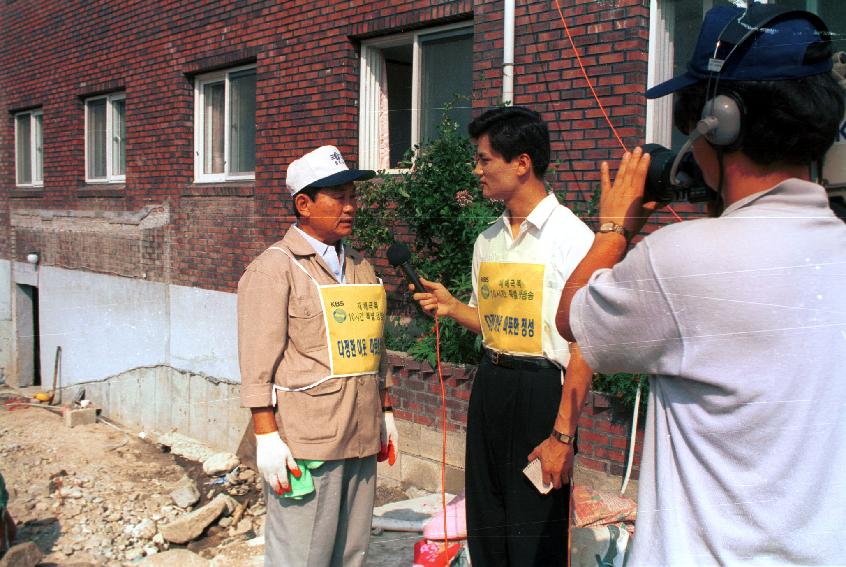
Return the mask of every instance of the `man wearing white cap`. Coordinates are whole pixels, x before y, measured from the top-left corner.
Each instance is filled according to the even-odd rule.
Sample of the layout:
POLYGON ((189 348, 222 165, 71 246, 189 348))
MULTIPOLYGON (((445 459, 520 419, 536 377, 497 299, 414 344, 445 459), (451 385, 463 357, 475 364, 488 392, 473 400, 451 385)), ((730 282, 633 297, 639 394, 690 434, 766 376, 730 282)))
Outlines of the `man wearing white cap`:
POLYGON ((376 479, 376 456, 391 453, 391 465, 397 448, 397 433, 380 376, 386 377, 382 338, 386 304, 385 291, 369 262, 342 242, 351 232, 357 208, 354 181, 373 177, 373 171, 348 169, 340 152, 333 146, 322 146, 289 164, 285 182, 292 196, 298 223, 249 265, 238 285, 238 326, 242 405, 252 410, 257 467, 265 481, 267 504, 265 565, 328 566, 363 566, 368 545, 376 479))

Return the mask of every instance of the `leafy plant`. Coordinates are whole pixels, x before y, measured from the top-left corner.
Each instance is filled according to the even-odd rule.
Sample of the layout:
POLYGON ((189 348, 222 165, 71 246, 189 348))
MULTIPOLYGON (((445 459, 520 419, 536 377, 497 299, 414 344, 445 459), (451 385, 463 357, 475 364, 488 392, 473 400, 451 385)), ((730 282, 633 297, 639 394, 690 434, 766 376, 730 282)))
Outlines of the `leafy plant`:
POLYGON ((431 319, 394 316, 388 316, 385 322, 384 335, 386 348, 390 350, 409 352, 417 342, 420 337, 430 329, 431 325, 431 319))
POLYGON ((628 412, 633 411, 635 403, 638 384, 639 380, 642 385, 640 407, 640 411, 645 411, 647 403, 647 395, 649 390, 648 379, 648 375, 644 374, 618 373, 612 375, 608 375, 596 373, 593 378, 592 386, 593 390, 609 394, 618 398, 623 408, 628 412))
MULTIPOLYGON (((408 243, 412 253, 412 263, 424 278, 443 283, 460 301, 468 302, 472 289, 470 278, 473 245, 478 234, 502 213, 500 208, 483 197, 476 177, 473 173, 474 149, 468 138, 459 131, 459 125, 445 114, 438 128, 438 136, 405 157, 410 168, 398 174, 381 173, 376 179, 360 187, 359 206, 352 243, 370 254, 392 243, 401 227, 414 236, 408 243)), ((481 356, 480 343, 476 336, 450 319, 440 319, 442 361, 477 364, 481 356)), ((435 364, 435 337, 431 317, 417 313, 414 323, 426 329, 407 350, 414 358, 435 364)))

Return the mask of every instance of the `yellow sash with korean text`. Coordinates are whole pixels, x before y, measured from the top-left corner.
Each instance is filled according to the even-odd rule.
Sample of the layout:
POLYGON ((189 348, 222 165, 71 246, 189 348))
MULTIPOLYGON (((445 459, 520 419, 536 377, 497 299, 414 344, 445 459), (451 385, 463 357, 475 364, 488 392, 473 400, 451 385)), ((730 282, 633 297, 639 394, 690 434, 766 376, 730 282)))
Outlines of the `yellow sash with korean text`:
POLYGON ((286 249, 279 247, 270 247, 290 257, 293 265, 298 267, 315 285, 318 289, 325 325, 330 374, 308 385, 296 388, 289 388, 273 384, 272 401, 274 407, 277 402, 276 391, 295 392, 309 390, 331 379, 377 373, 379 369, 383 347, 383 334, 387 303, 385 290, 380 279, 378 284, 320 284, 286 249))
POLYGON ((484 345, 493 350, 513 354, 536 356, 542 356, 542 316, 544 277, 545 266, 541 264, 506 262, 481 262, 478 278, 478 307, 484 345))
POLYGON ((386 310, 386 293, 382 284, 344 284, 342 285, 320 285, 319 289, 326 327, 330 362, 330 371, 332 376, 351 376, 378 372, 383 347, 383 333, 386 310))

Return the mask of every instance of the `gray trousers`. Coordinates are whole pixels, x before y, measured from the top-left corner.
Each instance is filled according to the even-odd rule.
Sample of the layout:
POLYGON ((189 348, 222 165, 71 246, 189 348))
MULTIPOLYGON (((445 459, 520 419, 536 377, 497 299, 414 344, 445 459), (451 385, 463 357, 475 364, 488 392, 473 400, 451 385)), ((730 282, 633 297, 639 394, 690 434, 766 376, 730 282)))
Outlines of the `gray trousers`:
POLYGON ((267 510, 265 529, 265 567, 360 567, 364 565, 369 541, 376 484, 376 456, 364 458, 327 461, 320 467, 311 471, 316 491, 299 500, 277 497, 265 483, 267 510))

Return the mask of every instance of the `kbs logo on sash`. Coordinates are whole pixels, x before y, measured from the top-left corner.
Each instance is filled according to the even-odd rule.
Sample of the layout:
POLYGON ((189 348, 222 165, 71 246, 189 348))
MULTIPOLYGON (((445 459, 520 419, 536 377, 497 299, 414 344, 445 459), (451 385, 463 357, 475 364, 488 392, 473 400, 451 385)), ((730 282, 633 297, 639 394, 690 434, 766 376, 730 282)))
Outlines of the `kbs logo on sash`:
POLYGON ((383 338, 361 338, 359 339, 344 339, 336 341, 337 353, 339 357, 343 359, 362 358, 373 356, 378 356, 382 353, 383 345, 383 338))

